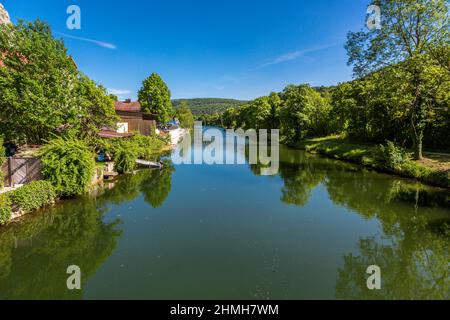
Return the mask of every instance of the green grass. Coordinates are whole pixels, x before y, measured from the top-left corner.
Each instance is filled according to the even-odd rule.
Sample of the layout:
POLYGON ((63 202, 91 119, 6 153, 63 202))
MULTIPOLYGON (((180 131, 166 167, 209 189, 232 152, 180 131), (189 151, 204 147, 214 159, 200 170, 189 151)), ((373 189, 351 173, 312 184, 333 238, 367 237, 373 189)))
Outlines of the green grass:
POLYGON ((450 174, 444 171, 440 171, 433 168, 427 167, 409 159, 404 159, 394 167, 387 164, 388 160, 382 162, 377 155, 377 146, 366 145, 350 143, 342 136, 329 136, 327 137, 308 139, 297 144, 294 147, 305 150, 310 153, 316 153, 331 158, 348 161, 366 166, 379 171, 396 174, 402 176, 416 179, 425 183, 446 188, 450 188, 450 174))

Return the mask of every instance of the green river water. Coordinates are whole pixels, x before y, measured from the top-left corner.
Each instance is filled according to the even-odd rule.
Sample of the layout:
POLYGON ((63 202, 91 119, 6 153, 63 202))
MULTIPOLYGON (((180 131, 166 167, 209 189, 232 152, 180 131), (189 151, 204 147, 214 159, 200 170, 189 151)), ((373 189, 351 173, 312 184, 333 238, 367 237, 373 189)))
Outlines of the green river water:
POLYGON ((113 184, 106 184, 90 195, 60 202, 54 207, 36 212, 20 222, 0 228, 0 299, 359 299, 449 299, 449 292, 450 196, 447 191, 424 186, 413 181, 374 172, 342 162, 327 159, 282 147, 280 151, 280 168, 277 176, 260 176, 258 166, 242 165, 168 165, 163 171, 142 171, 134 175, 123 176, 113 184), (68 265, 78 265, 82 272, 82 289, 71 291, 66 287, 68 265), (381 268, 382 290, 368 290, 366 268, 375 264, 381 268))

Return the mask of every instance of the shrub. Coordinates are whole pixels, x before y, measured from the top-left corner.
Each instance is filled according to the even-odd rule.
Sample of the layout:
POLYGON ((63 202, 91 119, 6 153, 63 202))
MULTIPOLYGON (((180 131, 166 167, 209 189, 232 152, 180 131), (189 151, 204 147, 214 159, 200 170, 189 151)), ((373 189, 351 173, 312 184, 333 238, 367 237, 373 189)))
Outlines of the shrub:
POLYGON ((47 181, 34 181, 10 193, 10 198, 12 203, 25 213, 27 213, 40 208, 46 205, 50 204, 54 202, 56 198, 56 193, 55 189, 51 183, 47 181))
POLYGON ((43 166, 43 174, 46 180, 51 182, 59 196, 68 197, 82 194, 87 191, 93 176, 95 169, 95 162, 93 153, 89 149, 85 142, 76 139, 72 137, 66 138, 58 138, 51 141, 42 149, 41 154, 43 166))
POLYGON ((0 194, 0 225, 4 225, 5 224, 10 220, 12 213, 11 205, 11 201, 8 195, 6 194, 0 194))
POLYGON ((135 135, 128 141, 136 150, 138 157, 147 160, 154 160, 155 156, 168 144, 167 140, 156 135, 148 136, 139 135, 135 135))
POLYGON ((405 150, 397 146, 392 142, 388 140, 386 145, 380 145, 374 148, 372 152, 372 156, 375 164, 380 166, 384 168, 390 169, 396 171, 402 170, 403 166, 408 163, 411 159, 411 154, 406 152, 405 150))
POLYGON ((135 169, 136 165, 136 161, 138 158, 138 152, 134 146, 130 144, 127 149, 125 146, 123 146, 118 147, 116 151, 114 156, 115 164, 116 168, 119 173, 125 173, 130 172, 135 169))

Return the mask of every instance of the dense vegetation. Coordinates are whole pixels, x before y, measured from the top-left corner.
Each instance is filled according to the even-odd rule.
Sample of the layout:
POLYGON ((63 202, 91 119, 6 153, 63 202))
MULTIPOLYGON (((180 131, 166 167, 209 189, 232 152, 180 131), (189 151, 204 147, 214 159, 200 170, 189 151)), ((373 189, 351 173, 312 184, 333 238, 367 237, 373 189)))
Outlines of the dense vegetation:
POLYGON ((212 98, 195 98, 193 99, 176 99, 172 100, 173 108, 178 109, 184 101, 187 103, 195 116, 206 115, 212 115, 223 112, 230 107, 234 108, 243 105, 247 103, 247 101, 236 100, 234 99, 212 98))
POLYGON ((16 25, 0 25, 0 48, 2 64, 0 68, 0 135, 4 134, 5 140, 19 144, 39 144, 48 139, 60 128, 69 128, 81 135, 94 134, 100 130, 102 126, 115 125, 115 114, 112 101, 103 87, 98 85, 77 70, 76 65, 68 54, 63 42, 54 38, 49 26, 38 20, 30 23, 20 22, 16 25))
POLYGON ((41 151, 41 158, 43 165, 43 174, 45 179, 51 182, 59 196, 66 197, 74 196, 83 194, 89 186, 93 176, 95 168, 95 162, 93 153, 85 142, 72 137, 65 137, 51 140, 48 144, 43 147, 41 151))
POLYGON ((138 99, 141 105, 141 111, 149 113, 157 114, 159 123, 167 123, 170 119, 170 117, 173 112, 172 108, 171 95, 170 90, 162 79, 158 74, 154 73, 143 81, 142 86, 138 93, 138 99))
POLYGON ((0 194, 0 226, 5 224, 10 220, 12 213, 12 209, 11 207, 12 203, 8 195, 6 194, 0 194))
POLYGON ((414 149, 414 159, 421 159, 423 145, 427 148, 450 149, 450 58, 449 14, 444 0, 437 0, 432 7, 427 1, 402 1, 380 0, 375 3, 381 7, 383 14, 383 28, 378 31, 363 31, 356 33, 349 33, 346 46, 349 57, 349 64, 354 66, 356 79, 330 88, 312 88, 308 85, 288 86, 280 93, 273 93, 268 96, 259 98, 241 107, 227 109, 223 114, 207 118, 207 122, 211 122, 228 127, 280 129, 282 142, 292 145, 307 137, 322 136, 333 134, 343 134, 353 141, 374 144, 384 143, 388 140, 402 147, 414 149))
POLYGON ((183 101, 180 105, 176 110, 176 117, 179 121, 182 128, 192 128, 194 125, 194 117, 191 111, 187 102, 183 101))
MULTIPOLYGON (((151 159, 167 145, 166 139, 154 136, 146 137, 137 134, 129 139, 116 139, 108 140, 98 137, 97 133, 105 127, 114 129, 118 120, 113 103, 118 97, 109 94, 103 86, 97 84, 79 71, 71 56, 69 56, 62 40, 55 39, 49 26, 45 23, 39 20, 29 23, 23 21, 16 24, 0 25, 0 167, 4 160, 3 141, 18 145, 31 144, 43 145, 39 155, 42 160, 44 181, 34 182, 2 196, 2 202, 0 210, 0 223, 5 223, 10 219, 12 210, 19 210, 26 213, 54 201, 55 197, 70 197, 83 194, 92 183, 96 170, 102 171, 95 161, 96 153, 103 151, 117 164, 117 169, 121 172, 128 172, 134 169, 138 158, 151 159)), ((170 98, 170 91, 159 75, 153 74, 143 82, 139 95, 144 112, 158 113, 161 122, 166 122, 173 114, 170 98)), ((0 187, 3 187, 3 174, 0 172, 0 187)))
POLYGON ((56 200, 57 196, 56 191, 52 184, 48 181, 34 181, 8 194, 9 195, 12 205, 17 207, 17 210, 24 213, 28 213, 32 211, 40 208, 44 206, 52 203, 56 200))
POLYGON ((140 159, 152 161, 156 160, 159 154, 168 144, 168 139, 157 135, 147 136, 137 134, 132 137, 127 139, 91 139, 89 142, 90 147, 98 152, 101 152, 110 157, 115 162, 116 170, 121 173, 125 173, 132 172, 136 166, 136 160, 140 159))

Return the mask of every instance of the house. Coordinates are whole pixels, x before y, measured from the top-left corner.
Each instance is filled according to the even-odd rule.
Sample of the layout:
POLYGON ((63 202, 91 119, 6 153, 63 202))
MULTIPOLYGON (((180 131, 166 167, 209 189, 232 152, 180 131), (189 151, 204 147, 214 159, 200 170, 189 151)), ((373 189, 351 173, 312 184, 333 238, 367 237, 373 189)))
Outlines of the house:
POLYGON ((130 137, 136 132, 148 136, 154 133, 156 128, 157 122, 156 124, 157 115, 148 113, 141 112, 141 107, 140 103, 136 101, 135 102, 129 101, 116 101, 114 104, 115 110, 120 119, 115 130, 108 128, 104 128, 99 134, 99 136, 107 138, 113 138, 130 137))

